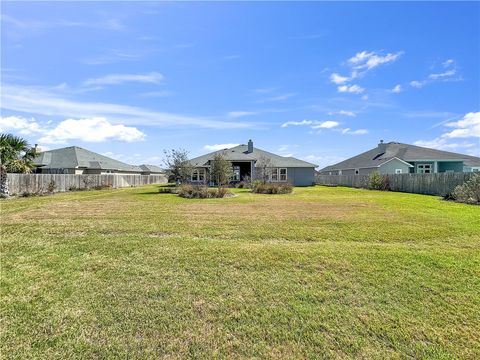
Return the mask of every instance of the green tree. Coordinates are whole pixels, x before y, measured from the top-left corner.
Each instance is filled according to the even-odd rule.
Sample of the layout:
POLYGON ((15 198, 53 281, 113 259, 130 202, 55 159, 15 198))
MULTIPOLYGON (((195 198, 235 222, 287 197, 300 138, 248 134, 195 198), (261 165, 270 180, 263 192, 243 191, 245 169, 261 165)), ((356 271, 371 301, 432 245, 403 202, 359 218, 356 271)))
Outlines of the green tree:
POLYGON ((0 196, 5 197, 9 196, 7 173, 30 173, 34 167, 34 159, 38 154, 37 149, 30 146, 27 140, 10 134, 0 134, 0 196))
POLYGON ((224 186, 224 185, 228 184, 233 175, 232 163, 224 158, 226 157, 221 153, 217 153, 211 162, 210 173, 210 179, 220 186, 224 186))
POLYGON ((188 158, 188 151, 181 149, 172 149, 170 150, 164 150, 164 156, 165 154, 164 163, 167 168, 170 177, 172 177, 176 181, 186 182, 190 180, 194 168, 188 158))

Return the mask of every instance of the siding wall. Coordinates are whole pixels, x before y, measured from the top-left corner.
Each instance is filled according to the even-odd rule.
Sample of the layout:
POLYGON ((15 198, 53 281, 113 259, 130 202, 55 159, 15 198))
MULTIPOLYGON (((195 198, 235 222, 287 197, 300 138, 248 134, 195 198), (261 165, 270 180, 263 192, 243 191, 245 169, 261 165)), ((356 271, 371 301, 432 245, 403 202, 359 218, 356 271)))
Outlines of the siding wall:
MULTIPOLYGON (((442 196, 451 192, 458 185, 462 184, 475 174, 472 173, 436 173, 432 174, 388 174, 391 191, 403 192, 442 196)), ((320 185, 335 185, 359 188, 368 188, 369 175, 353 175, 349 176, 343 175, 316 175, 316 183, 320 185)))
POLYGON ((88 175, 60 174, 8 174, 9 188, 10 195, 21 194, 25 192, 34 193, 48 192, 49 184, 53 182, 55 186, 54 192, 61 192, 70 191, 71 188, 93 188, 99 186, 108 186, 113 188, 117 188, 153 184, 166 183, 168 178, 164 175, 122 175, 114 174, 96 175, 92 174, 88 175))
POLYGON ((296 186, 310 186, 315 184, 315 173, 314 168, 287 168, 287 181, 292 184, 296 186))
POLYGON ((402 174, 408 174, 410 171, 410 167, 406 164, 403 162, 396 159, 387 162, 380 166, 379 171, 382 174, 395 174, 396 169, 400 169, 402 170, 402 174))
POLYGON ((438 172, 452 171, 457 172, 463 172, 463 162, 439 162, 438 165, 438 172))

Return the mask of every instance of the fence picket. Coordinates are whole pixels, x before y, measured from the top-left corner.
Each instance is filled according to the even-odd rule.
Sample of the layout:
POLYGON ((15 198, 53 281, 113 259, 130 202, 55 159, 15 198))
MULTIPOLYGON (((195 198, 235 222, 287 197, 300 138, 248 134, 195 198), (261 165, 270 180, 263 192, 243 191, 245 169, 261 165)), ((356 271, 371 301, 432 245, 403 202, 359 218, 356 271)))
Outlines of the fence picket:
POLYGON ((145 185, 150 184, 158 184, 167 182, 167 178, 164 174, 152 175, 135 175, 99 174, 81 174, 77 175, 71 174, 18 174, 8 173, 9 191, 11 195, 19 195, 23 193, 39 193, 47 191, 51 182, 55 185, 54 192, 61 192, 70 191, 71 188, 84 188, 88 185, 89 189, 99 186, 108 186, 114 188, 145 185))
MULTIPOLYGON (((474 174, 470 173, 436 173, 434 174, 389 174, 390 188, 393 191, 443 196, 453 191, 456 186, 462 184, 470 178, 474 174)), ((316 175, 316 183, 320 185, 333 185, 351 187, 368 187, 369 175, 316 175)))

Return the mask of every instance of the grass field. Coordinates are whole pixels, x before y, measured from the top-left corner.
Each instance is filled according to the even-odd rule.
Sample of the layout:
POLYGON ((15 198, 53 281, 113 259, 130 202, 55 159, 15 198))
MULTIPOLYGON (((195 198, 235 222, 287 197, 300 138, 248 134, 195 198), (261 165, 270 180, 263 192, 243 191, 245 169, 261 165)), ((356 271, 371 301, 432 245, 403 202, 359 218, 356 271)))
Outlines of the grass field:
POLYGON ((209 358, 385 358, 480 359, 480 207, 448 202, 429 196, 327 187, 297 188, 291 195, 259 195, 236 189, 237 197, 228 199, 188 200, 169 194, 159 194, 157 185, 138 188, 58 194, 46 197, 13 199, 1 202, 1 352, 3 358, 209 358))

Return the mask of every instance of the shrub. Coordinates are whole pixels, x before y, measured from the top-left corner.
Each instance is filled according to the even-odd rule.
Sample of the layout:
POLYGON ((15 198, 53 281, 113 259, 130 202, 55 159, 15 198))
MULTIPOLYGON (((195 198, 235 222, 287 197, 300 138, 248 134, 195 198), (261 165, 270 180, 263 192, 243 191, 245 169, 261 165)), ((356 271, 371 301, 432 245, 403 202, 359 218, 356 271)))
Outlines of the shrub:
POLYGON ((56 188, 56 184, 54 180, 51 180, 48 185, 47 187, 47 191, 50 193, 53 193, 56 188))
POLYGON ((379 172, 375 171, 376 172, 372 172, 369 176, 367 188, 374 190, 381 190, 386 191, 390 190, 390 183, 388 175, 384 175, 382 176, 379 172))
POLYGON ((480 204, 480 174, 474 174, 470 179, 463 184, 456 186, 452 194, 453 199, 456 201, 469 204, 480 204))
POLYGON ((159 193, 165 194, 169 194, 177 192, 175 191, 177 190, 173 187, 169 186, 163 186, 159 188, 159 193))
POLYGON ((176 191, 180 197, 189 198, 205 199, 206 198, 222 198, 227 197, 233 195, 228 189, 224 187, 214 188, 209 189, 206 185, 202 185, 183 184, 178 187, 176 191))
POLYGON ((92 187, 93 190, 102 190, 111 188, 113 186, 106 184, 100 184, 102 185, 97 185, 92 187))
POLYGON ((293 191, 293 187, 291 184, 287 183, 269 183, 255 182, 253 185, 252 192, 262 194, 287 194, 292 192, 293 191))
POLYGON ((244 176, 242 181, 241 181, 235 186, 238 188, 252 188, 252 181, 250 177, 248 176, 244 176))

